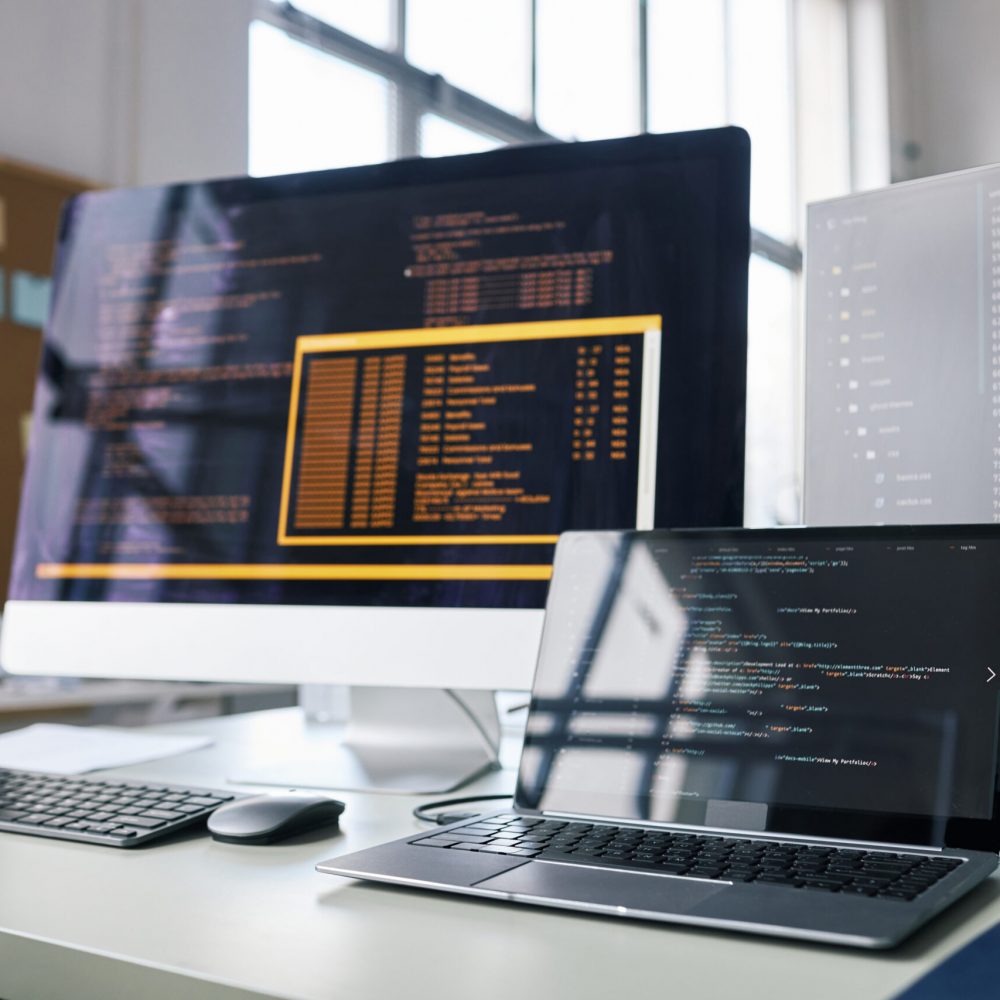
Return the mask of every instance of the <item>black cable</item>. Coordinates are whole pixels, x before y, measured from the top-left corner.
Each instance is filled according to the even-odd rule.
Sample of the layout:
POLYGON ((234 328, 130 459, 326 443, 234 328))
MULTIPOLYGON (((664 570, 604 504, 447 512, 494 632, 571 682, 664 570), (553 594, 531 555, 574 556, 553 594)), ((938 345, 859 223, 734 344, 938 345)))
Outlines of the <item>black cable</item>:
POLYGON ((510 800, 512 795, 506 794, 487 794, 446 799, 423 804, 413 809, 413 814, 418 821, 434 823, 441 825, 473 818, 482 814, 479 812, 447 813, 430 814, 431 810, 446 808, 453 806, 503 799, 510 800))

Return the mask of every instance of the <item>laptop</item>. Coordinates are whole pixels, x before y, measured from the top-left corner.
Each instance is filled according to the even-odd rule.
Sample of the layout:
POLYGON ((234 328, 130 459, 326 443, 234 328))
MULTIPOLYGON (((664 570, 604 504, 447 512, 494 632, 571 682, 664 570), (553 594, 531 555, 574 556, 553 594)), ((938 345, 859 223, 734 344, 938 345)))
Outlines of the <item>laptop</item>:
POLYGON ((324 873, 532 905, 872 948, 892 947, 991 874, 998 864, 998 691, 1000 687, 1000 526, 909 527, 569 532, 558 542, 513 808, 423 832, 319 864, 324 873))

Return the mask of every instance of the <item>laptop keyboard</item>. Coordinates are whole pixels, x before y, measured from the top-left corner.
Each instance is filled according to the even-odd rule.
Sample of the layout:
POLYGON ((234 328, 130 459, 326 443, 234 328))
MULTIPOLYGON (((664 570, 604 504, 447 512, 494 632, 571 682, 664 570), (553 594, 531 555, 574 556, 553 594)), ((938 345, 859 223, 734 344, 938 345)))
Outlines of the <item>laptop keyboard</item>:
POLYGON ((129 847, 160 839, 177 830, 203 821, 216 807, 236 797, 231 793, 197 788, 55 776, 16 770, 0 769, 0 831, 96 843, 119 847, 129 847))
POLYGON ((677 833, 670 831, 542 819, 505 814, 488 817, 412 842, 422 846, 513 855, 521 857, 730 882, 753 882, 897 900, 912 900, 962 863, 960 859, 914 854, 836 848, 800 843, 677 833))

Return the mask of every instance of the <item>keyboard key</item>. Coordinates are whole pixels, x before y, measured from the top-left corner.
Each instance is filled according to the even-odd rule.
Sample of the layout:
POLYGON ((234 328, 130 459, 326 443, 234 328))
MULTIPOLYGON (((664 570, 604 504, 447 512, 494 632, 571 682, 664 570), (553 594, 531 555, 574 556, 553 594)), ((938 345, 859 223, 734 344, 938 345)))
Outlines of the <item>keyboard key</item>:
POLYGON ((166 820, 149 817, 141 816, 130 816, 124 821, 119 821, 121 826, 136 827, 144 829, 155 829, 166 824, 166 820))
POLYGON ((843 887, 844 883, 839 880, 817 877, 806 877, 801 880, 801 884, 806 887, 827 889, 832 891, 836 891, 843 887))
MULTIPOLYGON (((184 814, 179 812, 159 808, 157 809, 151 809, 143 812, 141 816, 145 818, 153 818, 165 820, 174 820, 183 818, 184 814)), ((95 814, 91 819, 97 820, 106 818, 112 814, 95 814)))
POLYGON ((780 885, 795 885, 796 881, 794 877, 788 875, 765 872, 758 876, 756 881, 760 883, 780 885))

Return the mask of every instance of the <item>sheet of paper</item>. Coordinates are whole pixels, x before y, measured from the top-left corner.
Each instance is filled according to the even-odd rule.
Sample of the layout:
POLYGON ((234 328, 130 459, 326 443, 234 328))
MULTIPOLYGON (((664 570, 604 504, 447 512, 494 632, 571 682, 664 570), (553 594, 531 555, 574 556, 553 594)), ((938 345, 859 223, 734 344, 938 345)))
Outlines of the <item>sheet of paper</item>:
POLYGON ((0 767, 46 772, 56 774, 78 774, 94 770, 138 763, 183 753, 210 745, 212 741, 210 737, 152 734, 127 730, 52 724, 34 724, 22 729, 0 735, 0 767))

